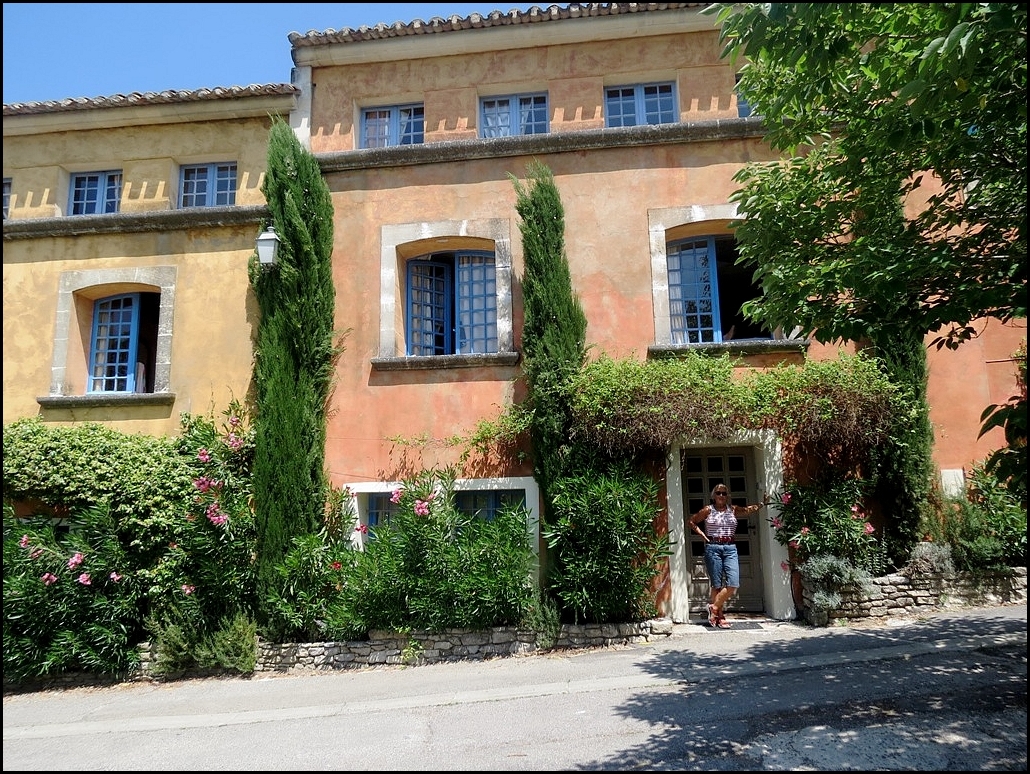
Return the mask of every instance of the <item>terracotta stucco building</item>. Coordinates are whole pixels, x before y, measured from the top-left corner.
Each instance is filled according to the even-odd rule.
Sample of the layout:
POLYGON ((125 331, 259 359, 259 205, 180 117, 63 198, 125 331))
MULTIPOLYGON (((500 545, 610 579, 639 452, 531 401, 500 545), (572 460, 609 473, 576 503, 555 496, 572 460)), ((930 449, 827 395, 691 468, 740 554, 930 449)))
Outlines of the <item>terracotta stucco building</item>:
MULTIPOLYGON (((396 481, 416 471, 456 463, 460 450, 445 442, 522 398, 520 376, 522 250, 512 177, 524 181, 531 161, 551 169, 565 209, 567 256, 575 290, 585 309, 590 352, 639 359, 690 349, 740 356, 743 368, 837 356, 837 349, 747 324, 739 305, 758 291, 734 262, 732 176, 747 162, 773 158, 763 142, 762 122, 735 98, 735 68, 720 55, 717 27, 696 3, 579 5, 289 36, 295 66, 288 85, 4 107, 4 422, 35 413, 52 422, 101 421, 131 432, 173 433, 181 411, 216 411, 248 389, 255 308, 246 268, 264 215, 260 190, 269 114, 287 115, 298 137, 318 160, 333 198, 336 328, 347 332, 329 414, 325 464, 335 486, 349 486, 362 522, 387 518, 396 481), (133 294, 158 307, 154 360, 131 392, 91 387, 88 376, 98 302, 133 294), (82 173, 120 170, 120 211, 73 216, 82 173), (235 165, 235 202, 202 209, 181 199, 196 187, 183 170, 214 175, 229 162, 235 165), (714 267, 715 282, 700 282, 698 273, 714 267)), ((750 503, 782 483, 779 442, 772 434, 740 433, 728 445, 686 438, 668 451, 665 499, 674 552, 661 598, 663 612, 681 621, 708 601, 699 548, 683 531, 683 515, 698 508, 717 479, 750 503)), ((956 352, 929 349, 931 418, 936 430, 935 460, 948 486, 1003 441, 999 430, 977 440, 981 410, 1015 393, 1013 353, 1025 338, 1025 328, 993 325, 956 352)), ((762 518, 740 531, 743 580, 736 608, 788 619, 795 614, 788 581, 779 565, 787 557, 762 518)), ((528 464, 496 459, 469 471, 458 485, 469 505, 489 508, 515 496, 539 513, 539 493, 528 464)))

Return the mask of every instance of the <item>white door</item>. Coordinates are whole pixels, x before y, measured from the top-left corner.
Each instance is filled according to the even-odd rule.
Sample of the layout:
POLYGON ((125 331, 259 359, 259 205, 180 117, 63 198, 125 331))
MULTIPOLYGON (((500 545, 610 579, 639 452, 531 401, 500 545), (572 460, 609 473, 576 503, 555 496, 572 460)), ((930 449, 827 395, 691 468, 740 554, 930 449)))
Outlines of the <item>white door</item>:
MULTIPOLYGON (((717 484, 725 484, 729 490, 732 503, 738 505, 760 502, 761 493, 757 491, 753 452, 749 446, 721 449, 690 449, 681 451, 681 473, 684 508, 688 518, 710 502, 710 493, 717 484)), ((740 567, 741 584, 737 592, 727 605, 729 611, 765 613, 758 528, 765 511, 760 511, 738 520, 736 538, 740 567)), ((702 615, 709 600, 709 582, 704 562, 704 541, 694 533, 686 531, 689 542, 688 570, 690 575, 690 612, 694 615, 702 615)))

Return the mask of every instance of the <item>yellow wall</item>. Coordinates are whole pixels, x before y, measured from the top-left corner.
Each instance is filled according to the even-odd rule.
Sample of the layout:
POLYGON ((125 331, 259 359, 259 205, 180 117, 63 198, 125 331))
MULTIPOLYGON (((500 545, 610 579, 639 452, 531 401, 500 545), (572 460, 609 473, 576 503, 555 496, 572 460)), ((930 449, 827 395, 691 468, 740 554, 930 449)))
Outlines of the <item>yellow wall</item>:
MULTIPOLYGON (((53 422, 101 421, 125 432, 177 435, 180 412, 219 415, 233 397, 243 400, 249 390, 257 309, 246 271, 261 225, 264 201, 260 188, 264 176, 270 118, 263 107, 250 116, 211 119, 200 109, 192 122, 186 118, 193 108, 185 103, 168 119, 166 108, 154 108, 151 125, 146 125, 147 108, 92 110, 76 122, 63 113, 50 117, 56 128, 48 132, 46 116, 5 117, 4 177, 12 180, 11 212, 5 224, 3 273, 4 423, 36 414, 53 422), (176 397, 166 405, 42 407, 36 397, 84 395, 93 298, 122 291, 155 289, 144 279, 162 268, 174 277, 174 305, 170 316, 171 364, 168 391, 176 397), (193 225, 186 210, 180 222, 156 222, 145 214, 175 210, 180 164, 235 160, 237 167, 236 206, 245 216, 205 225, 193 225), (70 175, 76 172, 122 169, 123 183, 120 215, 65 217, 70 175), (60 335, 59 300, 62 280, 78 272, 140 280, 101 285, 77 292, 66 341, 60 335), (55 348, 67 349, 66 374, 54 393, 51 389, 55 348), (39 218, 52 219, 54 227, 37 235, 12 237, 10 233, 39 218), (66 230, 77 222, 102 223, 137 213, 126 227, 66 230), (120 126, 128 110, 141 125, 120 126)), ((293 96, 280 100, 279 113, 288 112, 293 96)))

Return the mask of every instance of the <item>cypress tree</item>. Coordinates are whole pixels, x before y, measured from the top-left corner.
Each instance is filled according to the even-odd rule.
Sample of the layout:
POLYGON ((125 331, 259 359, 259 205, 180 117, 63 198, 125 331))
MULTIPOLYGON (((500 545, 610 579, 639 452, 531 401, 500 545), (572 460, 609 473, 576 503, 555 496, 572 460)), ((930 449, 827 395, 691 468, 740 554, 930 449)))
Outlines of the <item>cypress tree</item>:
POLYGON ((573 291, 564 242, 564 209, 551 172, 543 163, 534 161, 527 168, 529 181, 525 186, 512 176, 517 196, 516 209, 519 214, 524 256, 523 295, 524 299, 523 364, 533 416, 530 430, 533 449, 535 472, 546 502, 550 502, 552 483, 567 470, 572 451, 569 441, 571 419, 568 389, 572 379, 585 362, 586 317, 578 298, 573 291))
POLYGON ((264 606, 277 581, 276 568, 291 548, 294 537, 317 531, 323 516, 328 483, 324 468, 326 407, 339 348, 334 332, 335 293, 332 278, 333 209, 330 194, 315 157, 301 146, 291 128, 280 118, 275 118, 270 130, 267 173, 262 185, 272 224, 281 240, 275 267, 261 267, 252 257, 249 276, 260 308, 253 373, 256 404, 253 485, 257 533, 257 582, 260 606, 264 606))

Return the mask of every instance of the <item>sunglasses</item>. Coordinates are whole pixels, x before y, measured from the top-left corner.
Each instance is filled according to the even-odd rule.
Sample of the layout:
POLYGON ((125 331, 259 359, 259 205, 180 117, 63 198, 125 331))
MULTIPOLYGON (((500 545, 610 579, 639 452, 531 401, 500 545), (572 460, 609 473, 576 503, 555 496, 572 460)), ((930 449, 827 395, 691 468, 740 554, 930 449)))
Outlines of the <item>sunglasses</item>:
POLYGON ((718 496, 719 495, 726 495, 729 493, 726 491, 716 491, 714 494, 718 496))

